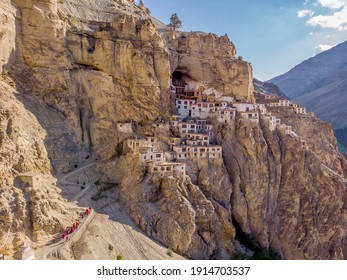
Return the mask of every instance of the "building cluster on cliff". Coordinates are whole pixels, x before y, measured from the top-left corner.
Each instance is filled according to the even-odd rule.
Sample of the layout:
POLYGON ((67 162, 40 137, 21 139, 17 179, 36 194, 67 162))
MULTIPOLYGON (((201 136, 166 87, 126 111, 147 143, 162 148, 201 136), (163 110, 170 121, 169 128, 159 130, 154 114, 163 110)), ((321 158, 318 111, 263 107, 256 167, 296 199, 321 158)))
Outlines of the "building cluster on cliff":
MULTIPOLYGON (((146 168, 147 172, 151 174, 156 174, 161 178, 169 176, 178 177, 184 177, 186 174, 186 166, 185 162, 189 160, 208 159, 210 160, 222 158, 222 146, 216 145, 214 141, 213 125, 210 123, 213 118, 220 124, 231 124, 236 118, 237 114, 254 124, 258 124, 261 118, 268 126, 271 132, 277 128, 281 130, 286 134, 300 139, 303 145, 307 144, 293 131, 291 126, 281 123, 281 117, 273 113, 278 109, 284 110, 287 109, 293 110, 293 114, 300 116, 313 116, 306 112, 306 108, 302 108, 286 99, 282 99, 276 96, 267 94, 258 94, 257 102, 252 103, 247 101, 242 98, 234 98, 230 96, 223 96, 222 94, 206 88, 202 85, 198 86, 174 79, 171 79, 171 92, 175 100, 176 109, 178 114, 172 115, 169 123, 164 121, 155 126, 167 130, 171 129, 179 137, 167 139, 166 145, 156 137, 147 137, 143 139, 127 139, 127 146, 138 158, 142 166, 146 168)), ((132 122, 128 123, 117 123, 117 130, 124 133, 132 133, 132 122)))

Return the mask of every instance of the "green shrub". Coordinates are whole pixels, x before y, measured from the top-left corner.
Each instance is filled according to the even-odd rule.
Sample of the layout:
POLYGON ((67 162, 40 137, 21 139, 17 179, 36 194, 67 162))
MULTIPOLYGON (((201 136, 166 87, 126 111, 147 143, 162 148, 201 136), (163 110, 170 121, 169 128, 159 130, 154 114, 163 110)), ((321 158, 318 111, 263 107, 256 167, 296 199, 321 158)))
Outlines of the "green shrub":
POLYGON ((73 17, 74 18, 70 18, 72 19, 70 20, 73 25, 77 25, 78 23, 78 22, 77 18, 73 17))
POLYGON ((103 23, 99 25, 99 30, 101 31, 105 31, 107 26, 106 27, 106 23, 103 23))
POLYGON ((2 75, 7 76, 8 76, 9 72, 8 69, 4 68, 2 70, 2 75))
POLYGON ((169 248, 167 251, 167 255, 172 258, 173 257, 173 253, 172 249, 169 248))
POLYGON ((117 255, 117 260, 124 260, 123 256, 121 255, 117 255))
POLYGON ((95 195, 90 198, 95 201, 96 201, 103 198, 107 198, 107 196, 103 194, 105 192, 112 189, 117 187, 118 185, 118 184, 102 182, 99 181, 101 180, 97 180, 94 184, 97 186, 98 186, 98 191, 95 195), (99 188, 99 186, 100 186, 102 187, 99 188))

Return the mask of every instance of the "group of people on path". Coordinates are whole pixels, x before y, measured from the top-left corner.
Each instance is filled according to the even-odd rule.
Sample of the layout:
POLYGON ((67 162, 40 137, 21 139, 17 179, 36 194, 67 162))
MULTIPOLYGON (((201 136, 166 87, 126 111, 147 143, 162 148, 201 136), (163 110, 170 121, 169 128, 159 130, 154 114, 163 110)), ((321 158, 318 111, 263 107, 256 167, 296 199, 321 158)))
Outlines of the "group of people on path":
MULTIPOLYGON (((69 239, 69 235, 72 234, 77 231, 81 224, 79 220, 75 220, 77 221, 71 225, 73 226, 67 228, 62 235, 62 239, 68 241, 69 239)), ((90 215, 92 211, 92 207, 88 207, 90 208, 86 208, 86 210, 82 213, 81 214, 81 218, 83 223, 84 218, 86 218, 90 215)))

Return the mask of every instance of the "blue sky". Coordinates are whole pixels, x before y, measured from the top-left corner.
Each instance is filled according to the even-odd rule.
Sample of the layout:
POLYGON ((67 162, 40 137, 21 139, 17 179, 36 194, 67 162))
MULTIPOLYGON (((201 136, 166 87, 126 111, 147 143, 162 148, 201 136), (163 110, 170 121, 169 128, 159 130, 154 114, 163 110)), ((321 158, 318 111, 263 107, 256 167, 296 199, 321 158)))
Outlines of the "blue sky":
POLYGON ((237 54, 242 56, 246 60, 252 63, 255 77, 261 80, 266 80, 285 72, 304 60, 322 51, 347 40, 347 0, 226 0, 144 0, 145 5, 151 10, 152 15, 165 23, 169 23, 170 15, 176 12, 183 22, 182 31, 202 31, 215 33, 219 35, 227 34, 237 49, 237 54))

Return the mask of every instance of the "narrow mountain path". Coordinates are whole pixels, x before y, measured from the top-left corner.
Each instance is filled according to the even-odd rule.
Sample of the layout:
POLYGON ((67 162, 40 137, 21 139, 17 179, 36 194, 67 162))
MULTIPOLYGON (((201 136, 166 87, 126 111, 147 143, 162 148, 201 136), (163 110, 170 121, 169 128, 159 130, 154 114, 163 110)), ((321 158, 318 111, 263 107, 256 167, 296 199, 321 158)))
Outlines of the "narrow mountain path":
MULTIPOLYGON (((59 235, 52 243, 47 246, 40 248, 35 251, 35 255, 36 259, 44 260, 48 258, 49 255, 67 245, 73 241, 78 241, 78 240, 87 228, 89 223, 94 219, 95 215, 95 211, 92 211, 91 215, 86 218, 81 224, 80 228, 73 234, 69 234, 69 239, 68 241, 61 239, 59 235)), ((82 166, 66 174, 60 178, 58 178, 58 184, 63 184, 68 186, 81 187, 81 185, 76 183, 72 182, 73 176, 78 174, 88 168, 97 164, 95 163, 91 163, 84 166, 82 166)), ((71 198, 71 201, 75 201, 83 197, 87 194, 91 187, 90 181, 84 185, 84 189, 71 198)), ((80 209, 77 206, 76 209, 80 209)))
POLYGON ((73 234, 69 234, 69 239, 68 241, 64 240, 59 237, 58 241, 55 242, 47 246, 41 248, 35 251, 35 257, 38 259, 43 260, 47 260, 49 255, 70 244, 73 242, 78 241, 79 239, 86 230, 88 226, 92 221, 95 217, 96 215, 94 211, 92 211, 92 212, 84 221, 81 225, 79 229, 73 234))
POLYGON ((79 184, 69 181, 68 178, 81 172, 81 171, 86 169, 92 166, 96 166, 96 163, 91 163, 84 166, 82 166, 66 174, 60 178, 58 178, 58 183, 67 185, 80 186, 79 184))
MULTIPOLYGON (((339 174, 335 171, 330 168, 326 165, 322 163, 321 162, 321 166, 328 172, 334 175, 335 176, 339 177, 344 184, 345 186, 346 189, 347 187, 347 179, 343 177, 343 176, 339 174)), ((319 158, 317 154, 316 153, 311 151, 315 156, 319 158)))
POLYGON ((347 184, 347 179, 346 179, 342 176, 336 172, 332 170, 332 169, 327 166, 323 164, 322 163, 323 168, 327 170, 327 171, 340 178, 343 182, 343 183, 347 184))

